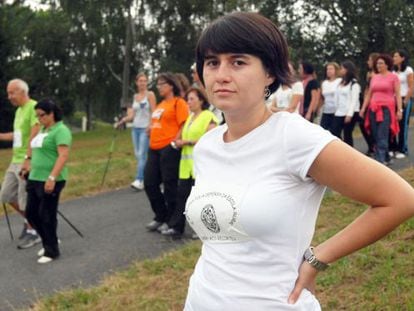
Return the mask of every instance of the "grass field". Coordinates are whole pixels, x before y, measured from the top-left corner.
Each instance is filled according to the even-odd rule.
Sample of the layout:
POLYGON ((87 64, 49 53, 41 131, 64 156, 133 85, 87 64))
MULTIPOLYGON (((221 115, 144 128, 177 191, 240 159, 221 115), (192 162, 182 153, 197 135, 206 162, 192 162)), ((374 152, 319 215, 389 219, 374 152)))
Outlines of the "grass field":
MULTIPOLYGON (((333 264, 331 268, 319 275, 317 285, 317 296, 321 303, 323 310, 414 310, 414 264, 414 219, 401 226, 386 238, 369 247, 333 264)), ((31 310, 93 310, 97 311, 116 310, 146 310, 150 311, 181 310, 186 293, 189 278, 200 251, 200 241, 190 243, 176 251, 168 253, 156 259, 133 263, 129 268, 107 277, 96 287, 85 289, 80 288, 58 293, 37 302, 31 310)), ((63 193, 63 200, 126 186, 134 178, 135 164, 129 131, 119 132, 116 137, 114 151, 104 187, 100 186, 114 132, 112 128, 102 127, 98 131, 75 134, 69 165, 70 169, 70 179, 63 193)), ((323 201, 317 225, 315 244, 328 238, 354 219, 365 207, 336 194, 328 194, 323 201)), ((0 180, 11 158, 10 150, 0 150, 0 180)), ((414 168, 410 168, 400 173, 405 179, 414 185, 414 168)))
MULTIPOLYGON (((323 310, 379 310, 383 311, 414 310, 414 235, 414 218, 401 226, 387 237, 371 246, 333 264, 327 271, 320 273, 317 282, 317 297, 320 301, 323 310)), ((134 263, 127 269, 104 279, 99 286, 87 289, 76 289, 56 294, 40 301, 35 305, 34 310, 63 310, 137 310, 160 311, 169 310, 174 311, 182 310, 189 278, 200 252, 201 242, 191 242, 180 249, 166 254, 154 260, 148 260, 134 263)), ((327 195, 323 201, 318 221, 314 244, 326 239, 341 229, 363 211, 366 207, 341 196, 332 193, 327 195)), ((408 168, 400 174, 413 185, 414 182, 414 168, 408 168)))

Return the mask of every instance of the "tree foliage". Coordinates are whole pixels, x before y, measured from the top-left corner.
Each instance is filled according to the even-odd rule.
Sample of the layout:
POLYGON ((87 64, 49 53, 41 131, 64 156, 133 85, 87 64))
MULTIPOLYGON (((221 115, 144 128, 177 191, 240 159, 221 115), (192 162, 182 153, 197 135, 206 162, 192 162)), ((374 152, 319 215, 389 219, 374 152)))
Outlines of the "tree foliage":
POLYGON ((194 60, 194 47, 203 28, 216 17, 235 10, 258 11, 278 24, 287 37, 293 62, 306 59, 314 63, 320 70, 327 61, 352 59, 364 72, 366 58, 370 52, 391 52, 398 48, 404 48, 414 54, 414 42, 410 39, 414 21, 414 2, 407 0, 310 0, 305 1, 287 0, 157 0, 84 0, 80 1, 62 0, 38 0, 48 8, 39 10, 25 6, 27 1, 21 0, 11 3, 0 0, 0 132, 10 129, 13 111, 4 90, 8 80, 15 77, 21 77, 29 83, 33 98, 54 97, 63 106, 66 116, 77 110, 85 111, 89 116, 109 120, 119 111, 123 88, 125 97, 131 96, 134 88, 133 78, 139 71, 145 71, 152 81, 162 70, 187 73, 194 60), (126 44, 128 26, 131 31, 131 44, 126 44), (132 23, 128 21, 128 15, 132 16, 132 23))

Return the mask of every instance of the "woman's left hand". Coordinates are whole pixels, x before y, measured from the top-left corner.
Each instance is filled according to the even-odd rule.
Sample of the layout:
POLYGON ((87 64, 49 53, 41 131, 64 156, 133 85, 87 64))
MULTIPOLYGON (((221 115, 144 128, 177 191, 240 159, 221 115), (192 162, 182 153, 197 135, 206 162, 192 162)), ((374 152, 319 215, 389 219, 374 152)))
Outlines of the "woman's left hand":
POLYGON ((304 261, 301 265, 299 270, 299 274, 295 284, 295 286, 289 296, 288 301, 289 304, 293 304, 297 301, 301 294, 302 290, 306 288, 308 290, 313 294, 315 294, 316 275, 319 272, 308 263, 304 261))
POLYGON ((44 190, 46 194, 47 192, 48 194, 52 193, 55 187, 56 182, 49 179, 45 182, 44 190))
POLYGON ((398 110, 397 113, 397 119, 400 120, 401 120, 403 116, 403 112, 400 110, 398 110))

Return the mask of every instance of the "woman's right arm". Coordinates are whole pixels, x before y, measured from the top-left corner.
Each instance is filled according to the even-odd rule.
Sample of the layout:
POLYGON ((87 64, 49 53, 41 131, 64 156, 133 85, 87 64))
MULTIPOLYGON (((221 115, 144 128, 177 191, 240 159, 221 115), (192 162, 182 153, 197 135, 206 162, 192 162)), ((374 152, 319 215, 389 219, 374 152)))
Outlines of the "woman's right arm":
POLYGON ((371 99, 372 93, 372 91, 370 87, 369 88, 365 95, 363 104, 360 110, 360 112, 359 114, 361 118, 364 118, 365 112, 368 106, 371 99))

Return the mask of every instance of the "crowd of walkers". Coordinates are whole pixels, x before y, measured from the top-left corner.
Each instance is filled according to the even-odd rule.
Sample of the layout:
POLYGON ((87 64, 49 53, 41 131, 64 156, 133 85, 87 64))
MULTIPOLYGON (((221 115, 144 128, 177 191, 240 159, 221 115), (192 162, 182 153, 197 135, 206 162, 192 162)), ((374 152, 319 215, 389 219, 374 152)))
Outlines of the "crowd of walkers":
MULTIPOLYGON (((301 61, 296 72, 293 64, 289 62, 289 69, 294 81, 290 84, 281 84, 275 92, 266 94, 268 108, 274 113, 285 111, 298 114, 310 122, 317 123, 350 146, 354 145, 353 133, 357 124, 367 144, 366 154, 387 165, 391 164, 393 158, 402 159, 408 155, 408 128, 413 90, 413 69, 408 65, 409 61, 407 51, 399 50, 391 56, 384 53, 371 53, 367 61, 368 70, 364 84, 358 80, 358 69, 352 61, 346 60, 341 63, 329 62, 324 66, 323 81, 319 81, 312 63, 301 61)), ((222 113, 209 102, 194 64, 191 68, 192 86, 183 73, 160 73, 156 79, 156 87, 161 100, 157 105, 154 93, 148 90, 148 79, 145 74, 139 73, 136 77, 137 91, 125 117, 121 119, 118 126, 132 121, 132 139, 137 160, 136 178, 130 185, 137 190, 145 190, 155 215, 153 220, 147 225, 147 229, 169 236, 179 237, 183 234, 185 226, 185 203, 194 184, 192 154, 193 148, 202 135, 214 127, 225 122, 222 113)))

